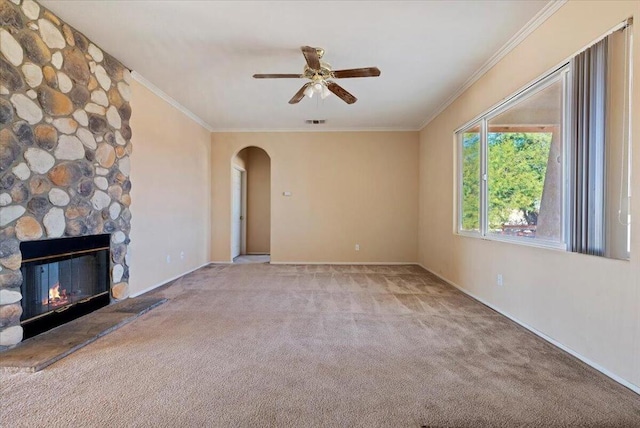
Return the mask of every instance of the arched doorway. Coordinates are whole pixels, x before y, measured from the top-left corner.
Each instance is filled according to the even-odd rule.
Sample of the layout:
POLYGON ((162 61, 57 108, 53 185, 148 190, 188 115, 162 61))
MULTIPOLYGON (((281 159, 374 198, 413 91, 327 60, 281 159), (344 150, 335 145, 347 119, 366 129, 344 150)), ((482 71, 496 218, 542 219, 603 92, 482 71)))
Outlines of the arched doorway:
POLYGON ((252 146, 241 150, 232 158, 231 179, 231 256, 234 262, 269 262, 271 222, 270 216, 271 208, 271 160, 267 152, 258 147, 252 146))

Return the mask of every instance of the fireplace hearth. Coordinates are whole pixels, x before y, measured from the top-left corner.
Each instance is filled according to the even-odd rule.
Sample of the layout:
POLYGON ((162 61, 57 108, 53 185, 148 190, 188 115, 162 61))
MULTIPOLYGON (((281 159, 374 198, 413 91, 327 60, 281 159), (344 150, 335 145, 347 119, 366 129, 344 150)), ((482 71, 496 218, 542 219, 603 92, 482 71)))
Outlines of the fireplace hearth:
POLYGON ((25 339, 54 328, 109 304, 110 300, 109 292, 110 288, 109 263, 110 255, 110 234, 38 241, 25 241, 20 244, 23 260, 21 269, 23 278, 22 287, 22 307, 23 311, 21 319, 25 339))

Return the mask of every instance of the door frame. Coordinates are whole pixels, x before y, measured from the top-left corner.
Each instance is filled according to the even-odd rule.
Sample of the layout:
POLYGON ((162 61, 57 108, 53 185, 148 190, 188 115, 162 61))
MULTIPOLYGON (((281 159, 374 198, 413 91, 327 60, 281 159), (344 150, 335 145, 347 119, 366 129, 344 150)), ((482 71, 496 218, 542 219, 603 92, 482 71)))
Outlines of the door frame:
MULTIPOLYGON (((246 255, 247 217, 247 173, 246 169, 234 164, 231 171, 233 177, 233 169, 234 169, 240 172, 241 179, 240 212, 241 210, 240 245, 240 255, 246 255)), ((233 178, 231 180, 231 221, 231 229, 233 228, 233 210, 232 206, 234 197, 233 178)), ((231 254, 233 254, 233 242, 230 242, 231 254)), ((233 237, 232 229, 231 231, 231 237, 233 237)), ((230 258, 232 262, 234 257, 230 258)))

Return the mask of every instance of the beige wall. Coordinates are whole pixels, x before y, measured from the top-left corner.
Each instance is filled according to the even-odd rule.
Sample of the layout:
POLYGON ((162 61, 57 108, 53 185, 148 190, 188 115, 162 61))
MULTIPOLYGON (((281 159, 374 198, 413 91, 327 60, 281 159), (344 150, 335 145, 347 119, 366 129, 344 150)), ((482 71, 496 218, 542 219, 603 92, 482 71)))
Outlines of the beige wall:
POLYGON ((231 160, 238 151, 247 146, 256 146, 264 149, 271 157, 271 259, 276 262, 415 262, 417 254, 418 190, 418 132, 363 132, 275 133, 212 133, 212 261, 230 261, 230 194, 231 160), (284 191, 293 192, 291 197, 282 196, 284 191), (357 252, 353 249, 357 242, 362 249, 357 252))
POLYGON ((248 149, 246 150, 242 150, 233 158, 232 162, 234 165, 239 167, 243 169, 246 169, 248 156, 248 149))
POLYGON ((132 190, 132 224, 130 253, 131 261, 130 291, 134 295, 209 262, 210 206, 210 132, 205 129, 137 82, 133 80, 131 105, 133 113, 131 120, 133 148, 131 172, 132 190), (167 264, 166 257, 171 256, 171 262, 167 264), (184 252, 184 260, 179 256, 184 252))
POLYGON ((270 225, 271 177, 270 158, 264 150, 254 147, 246 148, 247 152, 247 227, 246 250, 247 254, 270 253, 270 225))
MULTIPOLYGON (((486 302, 557 341, 618 377, 632 384, 640 385, 640 226, 640 197, 632 201, 632 252, 630 261, 621 261, 453 235, 454 179, 454 130, 580 50, 586 45, 631 15, 640 16, 640 2, 591 1, 587 2, 570 1, 566 4, 420 132, 420 235, 419 260, 424 266, 460 286, 486 302), (497 273, 504 274, 504 287, 496 286, 497 273)), ((633 188, 640 189, 640 121, 636 120, 633 126, 634 151, 633 156, 633 188)), ((640 111, 640 78, 636 66, 634 82, 634 112, 640 111)), ((640 41, 640 24, 634 26, 634 39, 640 41)), ((634 54, 638 65, 640 43, 636 43, 634 54)))

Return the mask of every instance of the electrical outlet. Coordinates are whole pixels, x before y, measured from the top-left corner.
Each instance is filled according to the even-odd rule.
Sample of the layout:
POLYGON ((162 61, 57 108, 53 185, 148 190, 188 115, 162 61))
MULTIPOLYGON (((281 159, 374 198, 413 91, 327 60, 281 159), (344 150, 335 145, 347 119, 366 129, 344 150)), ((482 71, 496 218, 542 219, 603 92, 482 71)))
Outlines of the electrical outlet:
POLYGON ((503 280, 503 276, 502 274, 498 274, 497 277, 497 284, 498 286, 502 286, 504 285, 503 280))
POLYGON ((171 257, 172 256, 168 255, 166 257, 166 262, 167 264, 171 263, 171 257))
POLYGON ((355 244, 355 251, 359 251, 360 250, 360 246, 359 244, 355 244))
POLYGON ((181 259, 183 260, 185 256, 185 255, 184 251, 181 251, 180 256, 181 259))

